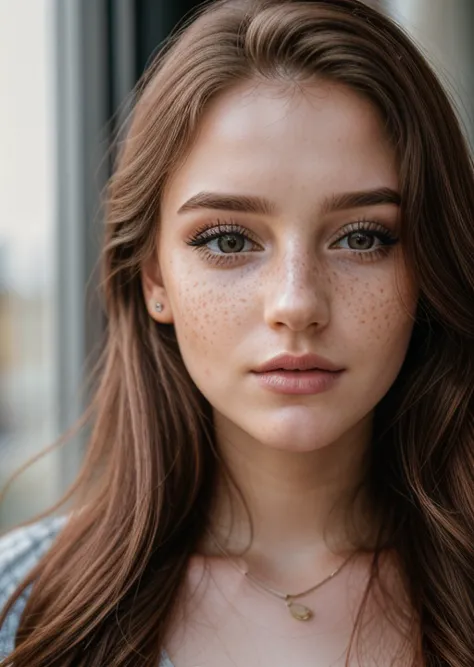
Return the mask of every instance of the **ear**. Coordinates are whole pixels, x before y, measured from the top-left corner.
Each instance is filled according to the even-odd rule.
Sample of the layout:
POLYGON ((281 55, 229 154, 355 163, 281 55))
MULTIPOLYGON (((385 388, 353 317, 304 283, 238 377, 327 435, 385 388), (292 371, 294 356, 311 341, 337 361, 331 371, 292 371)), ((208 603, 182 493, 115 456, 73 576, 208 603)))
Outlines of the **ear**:
POLYGON ((152 255, 142 263, 140 274, 141 276, 142 289, 147 309, 151 317, 159 323, 170 324, 174 322, 171 308, 165 287, 163 282, 158 260, 154 252, 152 255), (161 311, 157 311, 156 304, 161 304, 162 308, 161 311))

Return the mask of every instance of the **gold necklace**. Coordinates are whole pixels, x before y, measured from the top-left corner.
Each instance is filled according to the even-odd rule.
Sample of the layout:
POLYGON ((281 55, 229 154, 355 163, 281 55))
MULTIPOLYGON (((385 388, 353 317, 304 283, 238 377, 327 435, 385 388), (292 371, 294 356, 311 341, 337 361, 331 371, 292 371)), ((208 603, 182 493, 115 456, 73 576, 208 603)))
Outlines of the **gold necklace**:
POLYGON ((261 580, 240 567, 238 564, 222 546, 210 530, 207 530, 214 543, 221 552, 231 563, 237 570, 251 581, 258 587, 267 592, 285 601, 285 603, 292 617, 299 621, 308 621, 314 616, 314 612, 308 607, 300 603, 295 603, 294 600, 310 593, 316 590, 326 583, 339 573, 347 563, 351 560, 355 553, 350 554, 339 567, 335 569, 332 573, 312 587, 302 592, 295 594, 290 594, 278 591, 268 586, 261 580))

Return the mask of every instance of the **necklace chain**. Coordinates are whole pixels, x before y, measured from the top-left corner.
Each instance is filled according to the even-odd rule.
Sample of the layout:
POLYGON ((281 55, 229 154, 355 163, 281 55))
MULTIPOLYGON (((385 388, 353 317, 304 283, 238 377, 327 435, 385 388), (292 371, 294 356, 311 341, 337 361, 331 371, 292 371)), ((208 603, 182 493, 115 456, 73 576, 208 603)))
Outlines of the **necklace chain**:
MULTIPOLYGON (((352 559, 356 552, 351 553, 333 572, 315 585, 305 591, 294 594, 283 593, 265 584, 264 582, 254 575, 250 574, 247 570, 242 569, 235 560, 224 548, 218 541, 212 532, 208 529, 207 531, 216 546, 221 552, 234 566, 240 573, 244 575, 256 585, 256 586, 277 597, 284 600, 291 605, 291 600, 296 599, 316 590, 326 583, 339 573, 348 562, 352 559)), ((298 619, 302 621, 307 619, 298 619)))

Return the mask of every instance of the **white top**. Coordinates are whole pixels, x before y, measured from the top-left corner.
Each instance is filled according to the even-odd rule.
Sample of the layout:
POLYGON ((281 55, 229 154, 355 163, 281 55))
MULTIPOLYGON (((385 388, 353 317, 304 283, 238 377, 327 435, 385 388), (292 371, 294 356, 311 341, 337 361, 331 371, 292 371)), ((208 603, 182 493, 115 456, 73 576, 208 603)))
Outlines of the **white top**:
MULTIPOLYGON (((63 526, 67 518, 66 516, 45 519, 26 527, 13 530, 0 539, 0 611, 2 610, 7 600, 20 583, 35 566, 51 545, 54 539, 63 526)), ((14 650, 15 637, 21 615, 26 603, 27 598, 31 590, 30 585, 12 608, 0 630, 0 661, 14 650)), ((164 650, 158 667, 173 667, 172 661, 164 650)))

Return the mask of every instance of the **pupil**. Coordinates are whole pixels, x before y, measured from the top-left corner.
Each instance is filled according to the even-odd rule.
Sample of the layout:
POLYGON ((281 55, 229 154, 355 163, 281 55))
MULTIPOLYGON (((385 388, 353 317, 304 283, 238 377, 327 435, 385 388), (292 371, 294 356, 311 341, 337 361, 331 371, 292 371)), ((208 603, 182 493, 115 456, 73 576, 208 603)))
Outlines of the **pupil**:
POLYGON ((369 249, 372 245, 373 239, 369 235, 359 232, 355 232, 350 235, 349 241, 349 246, 354 249, 369 249))
POLYGON ((222 252, 235 252, 242 249, 243 245, 243 239, 234 235, 225 235, 220 238, 218 243, 219 247, 222 252))

